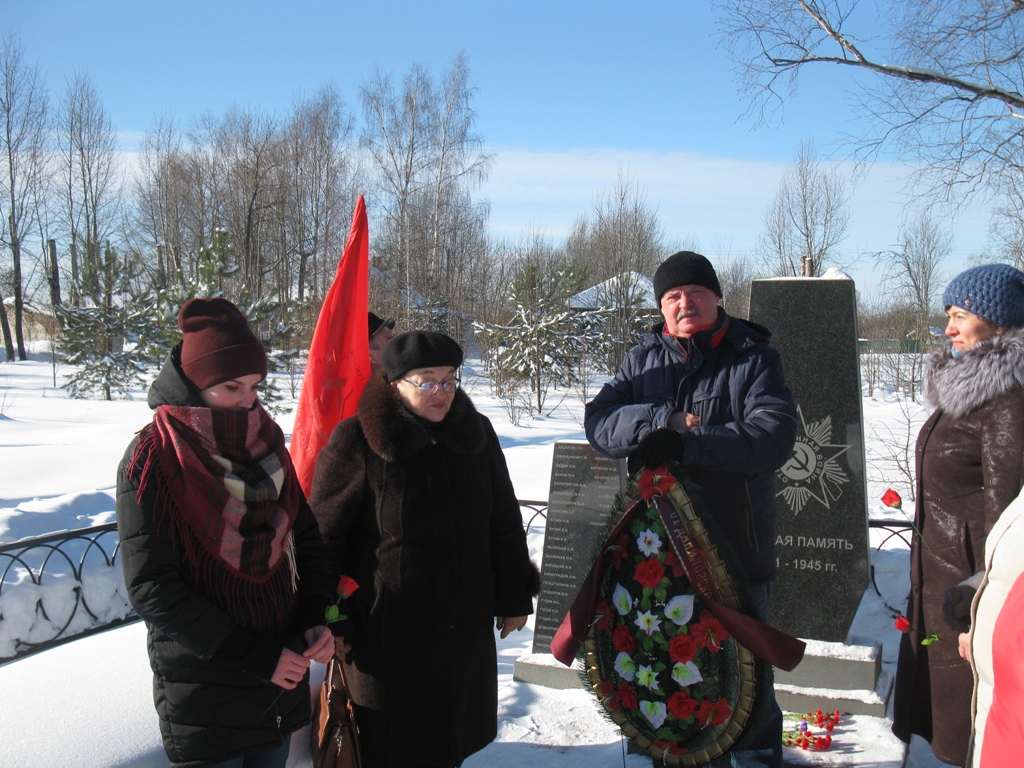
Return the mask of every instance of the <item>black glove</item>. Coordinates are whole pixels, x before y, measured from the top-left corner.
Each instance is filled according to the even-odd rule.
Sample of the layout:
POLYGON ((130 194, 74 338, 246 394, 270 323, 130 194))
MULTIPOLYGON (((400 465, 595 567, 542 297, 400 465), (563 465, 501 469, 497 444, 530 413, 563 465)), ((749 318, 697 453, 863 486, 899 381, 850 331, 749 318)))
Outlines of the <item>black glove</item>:
POLYGON ((961 584, 948 589, 945 593, 942 610, 944 619, 949 626, 958 633, 966 633, 970 631, 971 625, 971 605, 977 589, 961 584))
POLYGON ((628 468, 631 475, 641 468, 654 469, 666 465, 671 461, 681 462, 684 454, 684 448, 681 434, 675 430, 667 428, 659 428, 648 433, 640 442, 636 450, 630 456, 628 462, 628 468))

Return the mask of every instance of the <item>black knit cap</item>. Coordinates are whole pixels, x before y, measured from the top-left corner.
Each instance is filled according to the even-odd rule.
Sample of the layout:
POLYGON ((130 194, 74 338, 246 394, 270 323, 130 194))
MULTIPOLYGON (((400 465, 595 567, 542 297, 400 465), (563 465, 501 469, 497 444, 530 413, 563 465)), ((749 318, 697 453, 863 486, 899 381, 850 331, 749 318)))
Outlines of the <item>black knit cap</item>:
POLYGON ((715 269, 707 258, 700 254, 690 251, 680 251, 670 256, 660 265, 655 273, 653 282, 656 301, 659 305, 663 295, 672 288, 685 285, 699 285, 711 290, 721 299, 722 291, 715 269))
POLYGON ((420 368, 449 366, 456 369, 462 364, 464 357, 462 348, 451 338, 444 334, 430 331, 411 331, 397 336, 386 346, 382 358, 383 365, 389 382, 395 382, 409 371, 420 368))
POLYGON ((251 329, 245 317, 234 304, 223 298, 203 299, 195 298, 185 303, 179 312, 178 325, 183 334, 180 361, 182 372, 200 392, 225 381, 252 374, 267 378, 268 364, 264 348, 251 329))
POLYGON ((386 328, 392 330, 395 326, 396 322, 392 317, 385 320, 381 318, 373 312, 368 312, 368 332, 371 339, 380 331, 386 328))

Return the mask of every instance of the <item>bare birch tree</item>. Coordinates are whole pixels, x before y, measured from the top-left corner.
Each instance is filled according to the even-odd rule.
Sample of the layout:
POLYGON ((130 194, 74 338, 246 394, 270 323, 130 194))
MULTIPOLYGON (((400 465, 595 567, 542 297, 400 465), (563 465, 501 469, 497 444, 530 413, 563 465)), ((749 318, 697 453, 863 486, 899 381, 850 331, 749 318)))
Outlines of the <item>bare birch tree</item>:
POLYGON ((39 69, 25 64, 20 43, 6 33, 0 40, 0 150, 2 154, 0 178, 0 240, 10 251, 12 259, 10 287, 14 301, 14 335, 13 340, 6 310, 0 296, 0 324, 2 328, 7 359, 12 360, 16 352, 19 360, 27 360, 24 333, 24 285, 23 268, 24 244, 46 174, 45 145, 48 115, 48 98, 39 69))
POLYGON ((102 245, 115 227, 119 203, 117 142, 115 132, 98 93, 87 74, 77 73, 68 84, 58 118, 58 143, 63 195, 63 208, 72 260, 72 303, 76 305, 83 294, 91 294, 98 305, 109 301, 106 290, 96 283, 102 272, 102 245))
POLYGON ((779 276, 819 276, 827 260, 835 257, 837 248, 846 236, 849 219, 848 207, 849 193, 843 177, 820 159, 812 141, 806 138, 798 147, 792 164, 787 167, 775 196, 766 210, 759 248, 767 267, 779 276))
POLYGON ((809 69, 865 74, 863 78, 851 78, 862 115, 866 118, 864 131, 852 139, 859 155, 870 158, 884 145, 921 170, 916 180, 925 194, 958 204, 977 190, 1003 190, 1024 169, 1024 52, 1019 39, 1024 2, 1000 0, 920 0, 903 3, 859 2, 855 0, 717 0, 724 13, 723 27, 730 52, 740 67, 742 93, 749 97, 755 118, 765 120, 795 94, 801 73, 809 69))
POLYGON ((651 305, 643 289, 641 277, 651 277, 664 256, 664 235, 656 210, 651 206, 642 187, 624 171, 620 170, 616 186, 597 196, 590 213, 577 218, 566 244, 568 261, 583 275, 587 285, 598 286, 595 308, 604 307, 613 309, 605 329, 613 340, 608 346, 606 359, 602 361, 608 371, 614 371, 651 322, 657 318, 657 309, 651 305))

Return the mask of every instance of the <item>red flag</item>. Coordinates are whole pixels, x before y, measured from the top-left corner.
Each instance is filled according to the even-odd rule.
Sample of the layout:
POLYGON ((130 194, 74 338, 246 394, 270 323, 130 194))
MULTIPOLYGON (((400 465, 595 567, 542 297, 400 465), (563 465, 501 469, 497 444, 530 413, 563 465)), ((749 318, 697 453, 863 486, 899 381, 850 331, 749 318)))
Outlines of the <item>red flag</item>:
POLYGON ((343 419, 355 414, 357 403, 370 374, 368 331, 368 280, 369 240, 365 203, 361 194, 357 200, 349 236, 334 279, 321 309, 312 339, 291 439, 290 452, 303 491, 309 497, 317 456, 327 442, 334 427, 343 419))

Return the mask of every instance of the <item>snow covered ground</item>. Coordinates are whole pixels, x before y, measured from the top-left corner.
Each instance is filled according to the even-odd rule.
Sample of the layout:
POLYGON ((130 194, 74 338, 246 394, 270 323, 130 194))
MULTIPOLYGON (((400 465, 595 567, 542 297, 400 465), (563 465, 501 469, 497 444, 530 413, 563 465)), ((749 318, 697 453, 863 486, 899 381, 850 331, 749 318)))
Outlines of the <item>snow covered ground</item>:
MULTIPOLYGON (((157 730, 145 644, 145 627, 140 623, 76 641, 0 668, 0 766, 113 766, 137 768, 166 765, 157 730)), ((126 444, 151 417, 142 390, 134 401, 70 401, 60 386, 63 377, 58 370, 56 386, 50 361, 41 354, 30 361, 0 364, 0 543, 57 531, 81 528, 113 521, 113 476, 126 444)), ((602 716, 595 698, 584 690, 561 691, 512 681, 513 661, 532 652, 532 622, 524 630, 499 643, 500 724, 498 740, 465 763, 470 768, 489 766, 534 768, 650 765, 649 758, 628 754, 616 728, 602 716)), ((581 402, 569 393, 554 414, 510 425, 503 409, 468 365, 464 383, 479 409, 491 418, 502 442, 519 499, 547 499, 553 441, 583 439, 581 402)), ((909 487, 892 455, 906 433, 914 435, 925 413, 902 397, 878 390, 864 401, 869 472, 868 499, 877 500, 890 485, 909 499, 909 487)), ((787 761, 795 764, 897 767, 904 763, 904 750, 882 718, 849 715, 833 733, 833 747, 825 753, 786 748, 787 761)), ((898 633, 882 600, 870 588, 850 633, 883 642, 883 666, 894 670, 898 633)), ((876 563, 879 588, 890 605, 901 605, 907 592, 905 551, 883 554, 876 563)), ((289 766, 308 766, 307 732, 296 733, 289 766)), ((914 745, 907 766, 936 766, 926 746, 914 745)), ((31 612, 0 595, 0 610, 6 622, 31 612)), ((539 565, 544 533, 538 527, 530 533, 531 554, 539 565)), ((106 586, 111 611, 124 599, 114 586, 106 586)), ((894 515, 875 500, 871 515, 890 518, 894 515)), ((277 419, 288 434, 293 413, 277 419)), ((314 665, 314 684, 322 675, 322 667, 314 665)), ((18 591, 5 585, 5 596, 18 591)))

